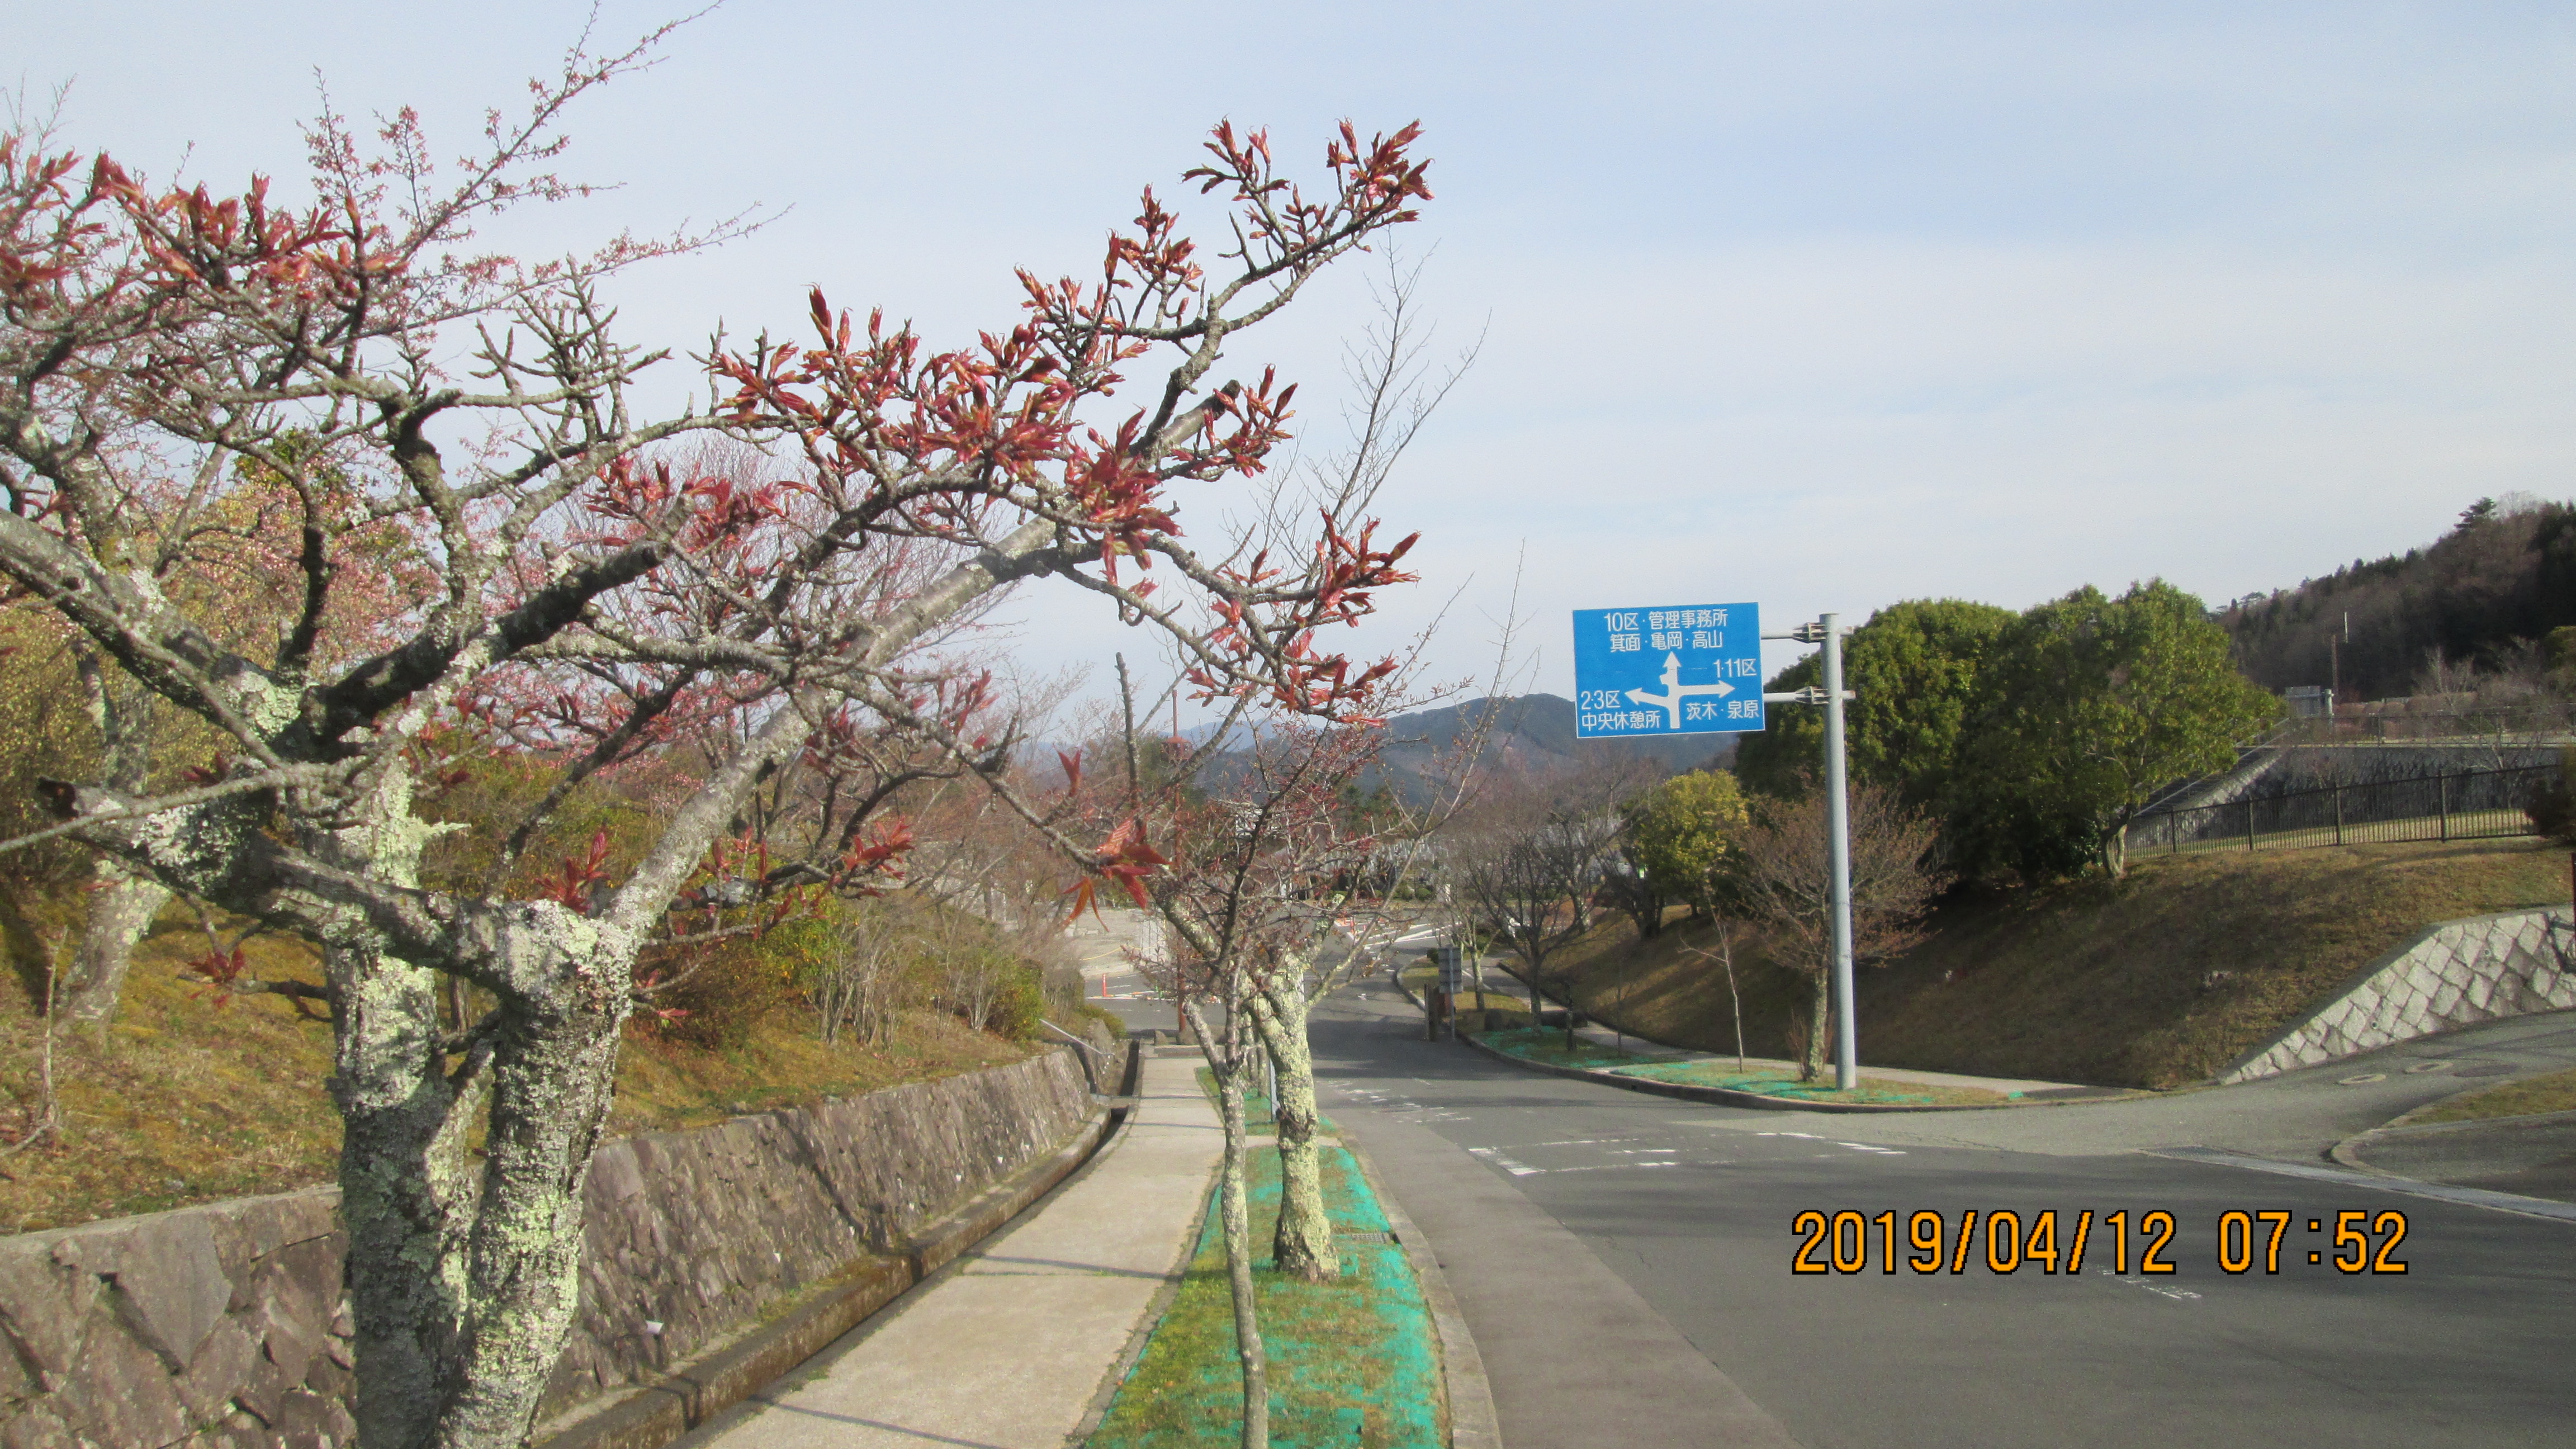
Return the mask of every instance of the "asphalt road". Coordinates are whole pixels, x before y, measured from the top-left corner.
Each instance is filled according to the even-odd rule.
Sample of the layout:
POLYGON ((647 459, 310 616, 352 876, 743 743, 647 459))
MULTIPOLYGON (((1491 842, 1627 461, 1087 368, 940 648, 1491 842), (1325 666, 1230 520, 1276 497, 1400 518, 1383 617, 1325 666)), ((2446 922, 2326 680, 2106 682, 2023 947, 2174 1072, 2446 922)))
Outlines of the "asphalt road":
POLYGON ((1062 940, 1084 977, 1087 999, 1117 1015, 1130 1032, 1154 1030, 1172 1034, 1180 1023, 1175 1003, 1159 994, 1136 968, 1139 956, 1150 961, 1160 959, 1163 929, 1160 921, 1137 909, 1105 908, 1084 912, 1069 923, 1062 940))
POLYGON ((2411 1195, 2324 1162, 2323 1146, 2461 1086, 2454 1064, 2484 1052, 2544 1066, 2576 1051, 2566 1019, 2533 1019, 2254 1087, 2111 1105, 1872 1117, 1712 1108, 1526 1072, 1447 1043, 1423 1043, 1414 1009, 1379 981, 1344 990, 1318 1010, 1313 1033, 1327 1112, 1367 1150, 1442 1262, 1491 1374, 1505 1441, 1519 1449, 1662 1445, 1946 1446, 2561 1445, 2576 1441, 2576 1387, 2563 1336, 2576 1275, 2576 1222, 2411 1195), (2080 1213, 2094 1214, 2081 1273, 2052 1272, 2027 1258, 2008 1276, 1987 1263, 1996 1211, 2017 1213, 2024 1242, 2050 1210, 2062 1269, 2080 1213), (1829 1272, 1793 1274, 1799 1213, 1862 1215, 1842 1243, 1861 1271, 1833 1272, 1830 1229, 1814 1256, 1829 1272), (2220 1215, 2287 1211, 2276 1274, 2263 1271, 2271 1228, 2255 1220, 2246 1273, 2221 1269, 2220 1215), (2339 1251, 2406 1265, 2404 1274, 2336 1271, 2338 1212, 2368 1239, 2339 1251), (2160 1274, 2143 1271, 2144 1216, 2161 1210, 2176 1221, 2160 1274), (1940 1213, 1938 1272, 1912 1269, 1915 1212, 1940 1213), (1887 1273, 1878 1215, 1892 1210, 1899 1264, 1887 1273), (1980 1224, 1956 1273, 1959 1226, 1970 1209, 1980 1224), (2109 1214, 2128 1213, 2125 1272, 2109 1214), (2268 1162, 2328 1175, 2326 1181, 2261 1169, 2268 1162))

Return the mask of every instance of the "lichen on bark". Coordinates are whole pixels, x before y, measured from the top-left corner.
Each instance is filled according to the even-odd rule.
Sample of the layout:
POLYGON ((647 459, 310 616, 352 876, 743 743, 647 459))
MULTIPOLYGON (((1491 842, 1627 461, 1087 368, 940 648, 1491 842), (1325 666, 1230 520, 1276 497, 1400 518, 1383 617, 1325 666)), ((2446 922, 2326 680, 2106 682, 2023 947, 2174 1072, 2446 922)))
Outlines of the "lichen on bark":
POLYGON ((1308 1007, 1301 980, 1289 980, 1256 992, 1251 1014, 1275 1068, 1277 1093, 1273 1103, 1275 1138, 1282 1176, 1282 1199, 1273 1239, 1273 1262, 1278 1273, 1305 1281, 1327 1281, 1340 1276, 1340 1262, 1323 1193, 1312 1054, 1307 1032, 1308 1007))

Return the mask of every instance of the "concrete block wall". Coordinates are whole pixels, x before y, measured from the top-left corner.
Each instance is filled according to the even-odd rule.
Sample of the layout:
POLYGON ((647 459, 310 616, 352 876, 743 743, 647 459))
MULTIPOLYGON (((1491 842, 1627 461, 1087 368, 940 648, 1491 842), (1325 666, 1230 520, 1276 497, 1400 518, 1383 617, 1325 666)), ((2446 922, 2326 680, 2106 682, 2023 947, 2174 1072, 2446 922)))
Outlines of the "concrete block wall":
MULTIPOLYGON (((1094 1108, 1072 1052, 1059 1048, 1020 1063, 802 1109, 761 1114, 694 1131, 655 1134, 603 1146, 589 1176, 582 1309, 543 1410, 550 1416, 687 1360, 781 1302, 900 1246, 913 1231, 1071 1139, 1094 1108)), ((336 1190, 316 1189, 0 1238, 0 1449, 230 1449, 349 1449, 352 1363, 336 1190)))
POLYGON ((2576 924, 2565 907, 2476 917, 2437 925, 2353 977, 2328 1001, 2217 1075, 2220 1082, 2241 1082, 2330 1061, 2389 1044, 2501 1017, 2576 1007, 2576 924))

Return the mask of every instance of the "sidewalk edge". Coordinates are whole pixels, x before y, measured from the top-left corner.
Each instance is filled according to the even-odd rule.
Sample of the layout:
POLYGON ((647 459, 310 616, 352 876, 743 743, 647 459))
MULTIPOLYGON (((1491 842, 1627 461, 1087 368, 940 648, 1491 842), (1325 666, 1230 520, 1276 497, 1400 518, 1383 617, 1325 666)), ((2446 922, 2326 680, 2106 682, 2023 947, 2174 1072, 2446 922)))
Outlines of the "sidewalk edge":
POLYGON ((1423 1235, 1387 1187, 1365 1153, 1351 1137, 1342 1134, 1335 1139, 1360 1168, 1416 1274, 1440 1342, 1445 1387, 1450 1406, 1450 1449, 1503 1449, 1498 1416, 1480 1353, 1441 1268, 1423 1235))
MULTIPOLYGON (((1196 1225, 1203 1225, 1213 1198, 1219 1189, 1223 1163, 1212 1168, 1209 1181, 1200 1198, 1191 1233, 1185 1234, 1177 1257, 1165 1275, 1165 1279, 1131 1331, 1126 1345, 1092 1394, 1084 1414, 1066 1441, 1069 1445, 1084 1446, 1103 1421, 1118 1392, 1144 1353, 1154 1332, 1182 1288, 1201 1239, 1196 1225)), ((1143 1051, 1140 1047, 1131 1070, 1130 1094, 1141 1092, 1143 1051)))
MULTIPOLYGON (((529 1441, 540 1449, 666 1449, 797 1369, 891 1307, 938 1270, 1054 1193, 1117 1142, 1134 1116, 1133 1108, 1114 1107, 1088 1121, 1063 1148, 966 1202, 917 1236, 905 1254, 864 1264, 843 1284, 673 1371, 601 1403, 529 1441)), ((1130 1046, 1129 1085, 1141 1068, 1141 1055, 1130 1046)))

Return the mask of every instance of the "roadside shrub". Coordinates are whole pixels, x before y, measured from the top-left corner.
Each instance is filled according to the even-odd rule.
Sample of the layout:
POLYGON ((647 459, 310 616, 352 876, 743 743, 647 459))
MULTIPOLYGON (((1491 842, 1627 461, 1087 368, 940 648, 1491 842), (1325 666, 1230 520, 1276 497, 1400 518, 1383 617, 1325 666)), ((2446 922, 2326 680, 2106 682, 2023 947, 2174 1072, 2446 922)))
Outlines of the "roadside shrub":
POLYGON ((2526 808, 2526 814, 2539 832, 2554 841, 2564 844, 2576 845, 2576 746, 2561 751, 2561 773, 2558 779, 2549 783, 2526 808))
POLYGON ((639 962, 639 982, 655 972, 668 986, 652 995, 652 1010, 639 1016, 657 1036, 704 1051, 730 1050, 744 1045, 759 1026, 795 1000, 793 972, 773 954, 772 943, 787 927, 761 937, 734 937, 699 947, 666 948, 639 962))
POLYGON ((845 1034, 864 1047, 882 1046, 904 1011, 918 1004, 922 996, 918 966, 923 947, 917 920, 921 907, 907 897, 895 896, 859 902, 835 901, 814 924, 813 941, 796 958, 796 979, 816 1017, 819 1034, 826 1043, 838 1043, 845 1034))
POLYGON ((945 941, 936 968, 939 1002, 975 1031, 990 1031, 1017 1039, 1035 1032, 1046 1005, 1035 972, 1009 954, 987 943, 953 939, 945 941))
POLYGON ((999 985, 985 1029, 1013 1041, 1027 1041, 1042 1035, 1041 1021, 1047 1016, 1047 1004, 1039 973, 1035 968, 1014 960, 1005 960, 1000 970, 999 985))

